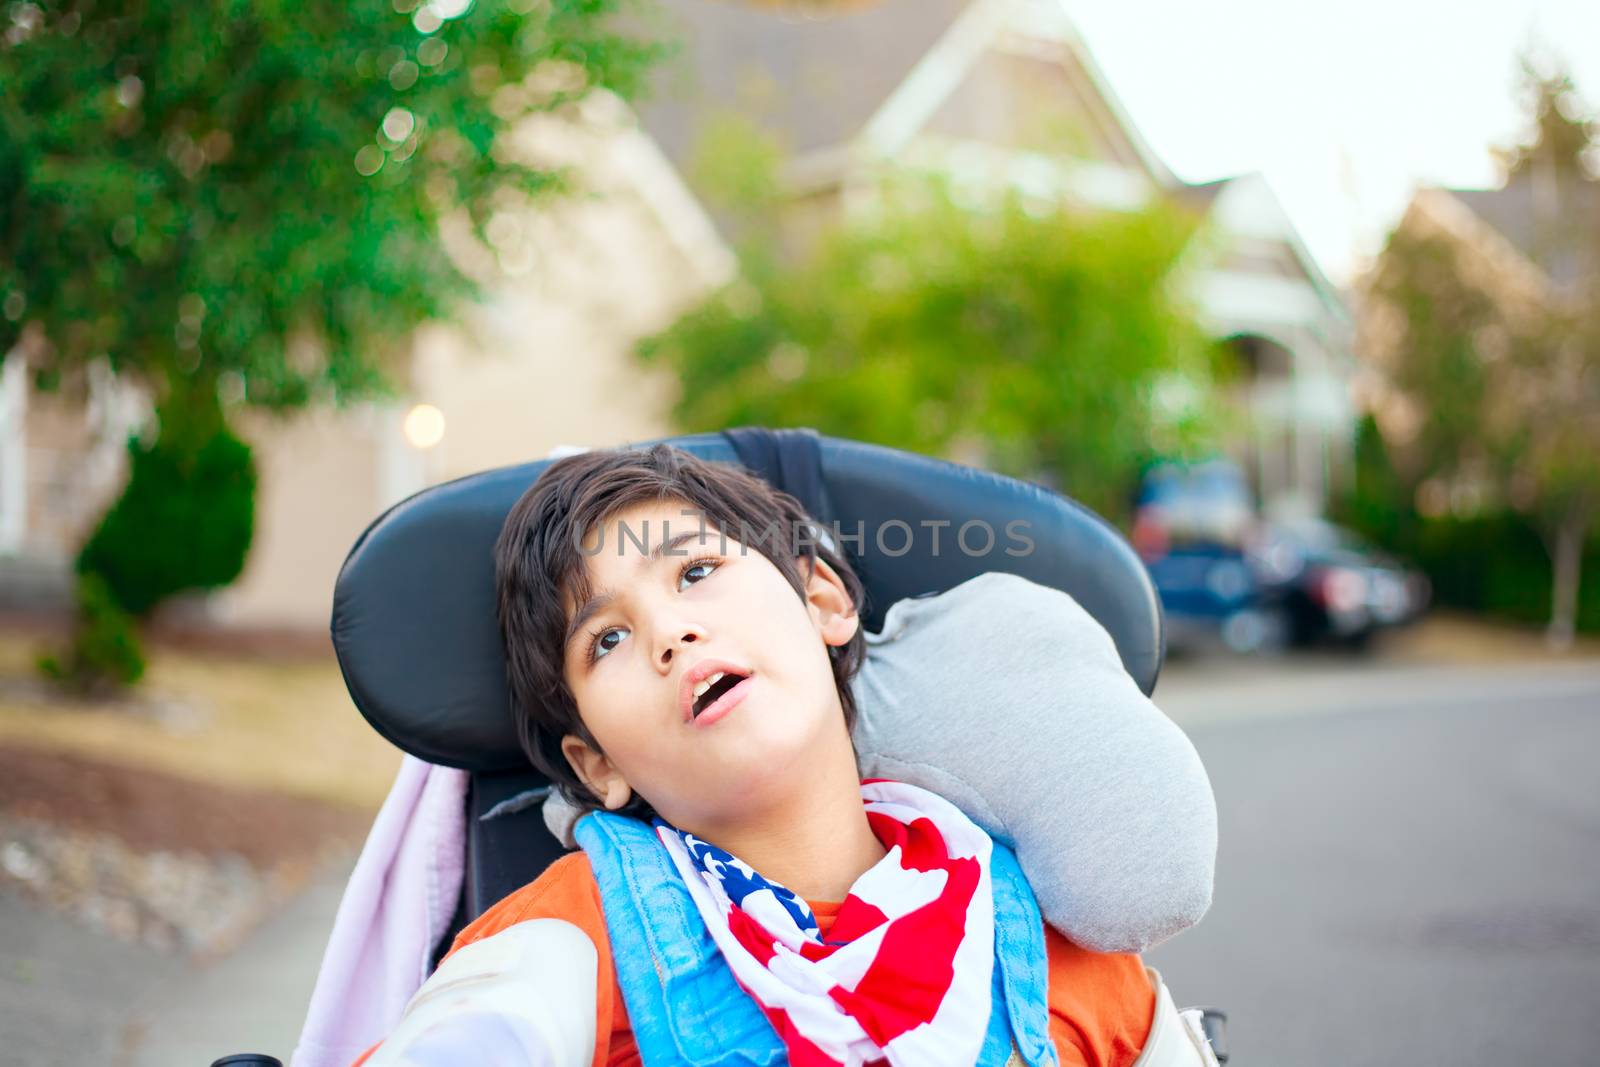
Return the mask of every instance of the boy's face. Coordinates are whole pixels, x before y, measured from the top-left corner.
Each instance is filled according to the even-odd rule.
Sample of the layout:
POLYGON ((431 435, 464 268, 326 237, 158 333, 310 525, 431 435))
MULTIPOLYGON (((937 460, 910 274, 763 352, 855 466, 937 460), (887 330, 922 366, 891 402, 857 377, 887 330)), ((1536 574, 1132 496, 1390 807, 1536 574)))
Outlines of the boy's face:
POLYGON ((568 760, 608 808, 621 807, 636 789, 665 820, 686 829, 714 829, 763 804, 782 803, 814 754, 848 741, 827 647, 848 643, 860 623, 853 604, 835 572, 819 559, 804 599, 759 549, 743 547, 732 529, 726 539, 677 500, 636 505, 608 519, 600 536, 588 531, 585 562, 591 587, 590 610, 569 602, 565 676, 583 721, 604 755, 570 734, 562 743, 568 760))

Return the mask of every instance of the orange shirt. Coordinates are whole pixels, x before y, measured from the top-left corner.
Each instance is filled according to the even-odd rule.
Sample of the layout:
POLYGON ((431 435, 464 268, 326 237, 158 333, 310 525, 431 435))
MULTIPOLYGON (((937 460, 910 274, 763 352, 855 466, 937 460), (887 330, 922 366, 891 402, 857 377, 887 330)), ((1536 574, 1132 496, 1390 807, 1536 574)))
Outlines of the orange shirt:
MULTIPOLYGON (((1090 1067, 1126 1067, 1136 1060, 1148 1034, 1155 1007, 1155 995, 1137 955, 1096 953, 1076 947, 1046 925, 1050 1034, 1063 1065, 1090 1067)), ((599 889, 586 854, 573 852, 554 862, 538 879, 493 906, 458 935, 451 951, 499 932, 519 922, 545 918, 563 919, 583 929, 598 951, 596 1052, 592 1067, 636 1067, 640 1061, 612 960, 599 889)), ((837 915, 838 903, 809 902, 824 935, 837 915)))

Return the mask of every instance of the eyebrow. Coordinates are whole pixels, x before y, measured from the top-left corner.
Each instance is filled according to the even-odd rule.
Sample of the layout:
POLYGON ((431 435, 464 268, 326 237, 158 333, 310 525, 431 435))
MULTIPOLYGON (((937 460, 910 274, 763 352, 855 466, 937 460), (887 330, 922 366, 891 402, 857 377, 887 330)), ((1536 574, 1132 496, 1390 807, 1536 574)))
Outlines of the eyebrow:
MULTIPOLYGON (((608 606, 614 599, 613 594, 606 592, 589 598, 574 615, 567 628, 562 645, 564 654, 574 637, 588 620, 608 606)), ((654 563, 670 551, 690 541, 702 540, 704 531, 698 528, 677 534, 652 548, 649 554, 649 562, 654 563)))

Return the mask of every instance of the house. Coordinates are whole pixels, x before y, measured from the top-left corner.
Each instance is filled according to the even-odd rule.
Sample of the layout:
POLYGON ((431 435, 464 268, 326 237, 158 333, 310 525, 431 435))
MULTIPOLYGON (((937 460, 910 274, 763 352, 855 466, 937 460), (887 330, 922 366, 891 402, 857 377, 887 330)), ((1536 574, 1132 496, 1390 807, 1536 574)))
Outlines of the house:
MULTIPOLYGON (((1079 37, 1062 0, 885 0, 827 5, 742 5, 716 0, 663 0, 664 30, 683 43, 634 118, 597 96, 580 133, 547 120, 526 127, 530 149, 568 153, 603 195, 509 227, 516 232, 479 267, 494 277, 494 299, 459 328, 423 330, 414 346, 411 404, 304 414, 287 423, 245 420, 261 469, 257 541, 241 581, 211 599, 217 620, 249 626, 324 626, 337 565, 363 526, 384 507, 426 484, 543 454, 558 443, 601 445, 662 435, 671 383, 642 377, 627 357, 634 340, 663 326, 699 296, 732 275, 733 258, 696 188, 691 165, 701 129, 730 110, 770 133, 786 147, 784 227, 798 238, 866 209, 885 167, 927 169, 973 188, 1008 187, 1115 211, 1170 197, 1204 216, 1221 240, 1207 243, 1197 298, 1210 330, 1237 347, 1249 372, 1244 389, 1254 428, 1235 445, 1269 507, 1318 511, 1351 448, 1351 323, 1340 296, 1314 264, 1267 184, 1255 174, 1193 187, 1176 178, 1139 135, 1079 37)), ((33 397, 8 365, 0 429, 0 553, 57 574, 115 482, 116 456, 136 403, 100 400, 94 422, 33 397)))
MULTIPOLYGON (((1536 254, 1535 202, 1531 182, 1520 181, 1511 186, 1486 190, 1425 187, 1417 189, 1393 232, 1423 240, 1443 242, 1456 252, 1456 265, 1467 281, 1492 294, 1508 308, 1535 308, 1580 278, 1579 264, 1565 257, 1558 259, 1552 272, 1540 266, 1536 254)), ((1364 357, 1379 364, 1397 356, 1401 324, 1392 317, 1398 312, 1378 302, 1363 300, 1357 340, 1364 357)))
MULTIPOLYGON (((1600 185, 1589 183, 1558 191, 1542 168, 1529 167, 1512 174, 1495 189, 1418 188, 1396 226, 1393 238, 1441 245, 1449 250, 1462 279, 1492 299, 1500 311, 1514 321, 1536 323, 1554 306, 1589 301, 1600 244, 1600 185)), ((1402 311, 1380 298, 1362 299, 1356 340, 1364 361, 1379 371, 1396 367, 1405 357, 1402 311)), ((1409 441, 1421 417, 1403 397, 1374 379, 1366 399, 1386 437, 1393 442, 1409 441)), ((1470 510, 1493 497, 1483 473, 1458 472, 1451 481, 1456 508, 1470 510)), ((1429 512, 1445 510, 1446 482, 1430 478, 1419 490, 1418 506, 1429 512)), ((1368 283, 1376 282, 1381 272, 1374 270, 1368 283)))
POLYGON ((1550 187, 1535 167, 1515 174, 1499 188, 1485 190, 1473 189, 1426 190, 1417 195, 1452 199, 1493 231, 1504 244, 1499 250, 1502 257, 1513 250, 1526 266, 1542 275, 1544 288, 1553 295, 1576 296, 1576 289, 1592 277, 1597 254, 1593 241, 1600 232, 1600 183, 1590 183, 1558 192, 1550 187))
POLYGON ((1172 198, 1204 216, 1217 242, 1199 271, 1198 302, 1210 331, 1236 346, 1247 372, 1243 399, 1253 428, 1232 446, 1269 510, 1319 512, 1349 459, 1354 419, 1349 386, 1354 371, 1352 319, 1340 295, 1314 262, 1270 188, 1258 174, 1193 186, 1178 180, 1142 138, 1071 22, 1070 3, 1053 0, 906 0, 802 7, 665 0, 669 24, 684 48, 678 62, 664 69, 653 96, 640 107, 641 123, 692 184, 697 139, 709 120, 731 111, 753 122, 788 153, 783 178, 790 208, 786 226, 801 244, 805 233, 871 208, 871 190, 885 167, 928 169, 971 187, 1005 185, 1031 196, 1064 197, 1107 210, 1135 208, 1155 198, 1172 198))

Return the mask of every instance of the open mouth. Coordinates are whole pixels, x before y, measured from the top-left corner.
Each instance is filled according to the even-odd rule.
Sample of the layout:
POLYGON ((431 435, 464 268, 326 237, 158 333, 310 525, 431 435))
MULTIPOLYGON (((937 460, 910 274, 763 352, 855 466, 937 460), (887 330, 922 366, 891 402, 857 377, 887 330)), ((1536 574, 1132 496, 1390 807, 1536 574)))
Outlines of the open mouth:
POLYGON ((714 674, 697 684, 694 690, 695 696, 692 706, 693 717, 697 718, 748 676, 728 670, 714 674))

